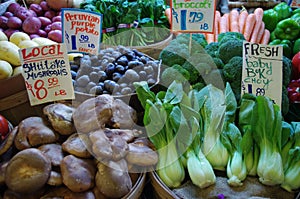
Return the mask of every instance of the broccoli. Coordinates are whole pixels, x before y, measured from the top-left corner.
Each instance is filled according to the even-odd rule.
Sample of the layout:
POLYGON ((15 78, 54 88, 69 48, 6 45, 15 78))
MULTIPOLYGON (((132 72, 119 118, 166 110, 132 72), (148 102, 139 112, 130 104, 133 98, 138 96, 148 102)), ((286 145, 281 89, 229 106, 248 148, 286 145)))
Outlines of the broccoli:
POLYGON ((289 57, 283 56, 283 66, 282 71, 283 69, 283 74, 282 83, 283 87, 287 87, 291 79, 292 69, 292 64, 291 59, 287 58, 289 57))
POLYGON ((197 53, 195 54, 194 54, 190 57, 188 59, 182 66, 184 68, 190 73, 190 84, 194 84, 198 82, 200 77, 205 75, 207 74, 213 69, 217 68, 211 56, 206 53, 197 53))
MULTIPOLYGON (((204 49, 208 44, 204 34, 200 33, 192 33, 192 43, 196 43, 201 45, 204 49)), ((175 38, 186 40, 187 39, 188 44, 190 40, 190 34, 183 33, 179 35, 175 38)))
POLYGON ((187 46, 184 44, 180 44, 176 42, 173 42, 174 40, 172 42, 160 52, 159 59, 161 59, 163 64, 171 67, 172 65, 177 64, 182 65, 186 60, 189 56, 189 52, 187 46))
POLYGON ((228 63, 228 62, 231 58, 235 56, 239 56, 242 57, 243 55, 243 40, 233 40, 231 39, 220 45, 217 53, 219 58, 223 61, 224 64, 228 63))
POLYGON ((217 42, 213 42, 209 43, 207 46, 206 44, 205 50, 210 56, 214 58, 215 57, 217 56, 217 52, 219 47, 219 43, 217 42))
POLYGON ((223 69, 223 73, 225 81, 228 82, 237 82, 235 81, 241 82, 242 75, 243 59, 241 56, 234 56, 234 57, 230 59, 228 63, 224 65, 223 69))
POLYGON ((175 80, 179 82, 185 82, 189 80, 190 76, 189 72, 181 66, 177 64, 174 65, 170 67, 168 67, 164 69, 161 75, 161 84, 166 87, 167 87, 175 80))
POLYGON ((213 60, 215 64, 218 69, 223 69, 224 65, 223 61, 219 58, 215 57, 214 56, 213 60))
MULTIPOLYGON (((205 51, 204 46, 208 45, 206 40, 202 41, 200 41, 200 38, 202 38, 202 36, 197 36, 199 37, 193 36, 192 35, 192 40, 190 40, 190 34, 186 34, 182 33, 183 34, 179 34, 173 41, 169 42, 172 43, 174 42, 176 45, 176 43, 185 44, 186 46, 186 47, 190 53, 190 54, 199 53, 204 53, 205 51)), ((202 34, 196 34, 199 35, 204 35, 202 34)), ((205 40, 205 37, 204 38, 205 40)))
POLYGON ((235 40, 239 39, 237 40, 245 40, 245 38, 243 34, 239 32, 223 32, 225 33, 220 33, 218 36, 218 40, 219 44, 221 44, 231 39, 235 40))

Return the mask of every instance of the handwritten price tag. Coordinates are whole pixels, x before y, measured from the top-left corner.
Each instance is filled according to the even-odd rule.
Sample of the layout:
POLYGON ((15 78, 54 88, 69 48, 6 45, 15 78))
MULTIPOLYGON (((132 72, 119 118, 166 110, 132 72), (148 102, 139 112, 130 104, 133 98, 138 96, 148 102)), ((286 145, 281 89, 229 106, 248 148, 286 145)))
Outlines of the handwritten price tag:
POLYGON ((20 55, 23 69, 22 74, 25 80, 25 83, 30 101, 31 106, 35 105, 59 100, 70 99, 75 99, 70 69, 67 52, 65 44, 60 43, 55 45, 43 46, 28 48, 19 50, 20 55))
POLYGON ((256 95, 269 96, 276 104, 281 105, 282 97, 282 67, 283 51, 282 46, 266 45, 259 44, 247 42, 245 41, 243 45, 243 58, 242 81, 242 94, 246 93, 250 93, 256 95))
POLYGON ((102 22, 102 14, 83 10, 82 9, 66 8, 62 8, 62 24, 63 42, 66 43, 67 47, 69 53, 73 52, 77 52, 93 54, 98 54, 100 47, 101 38, 102 22))
POLYGON ((172 22, 171 27, 172 31, 187 32, 203 32, 212 33, 213 31, 215 7, 215 0, 172 0, 171 3, 172 22))

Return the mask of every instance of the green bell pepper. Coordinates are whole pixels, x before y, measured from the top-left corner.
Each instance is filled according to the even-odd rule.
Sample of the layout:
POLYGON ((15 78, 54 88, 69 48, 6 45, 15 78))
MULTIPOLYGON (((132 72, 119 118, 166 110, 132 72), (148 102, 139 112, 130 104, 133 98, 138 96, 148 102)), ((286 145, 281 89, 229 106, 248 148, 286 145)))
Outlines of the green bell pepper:
POLYGON ((262 19, 265 24, 265 28, 269 30, 271 32, 275 29, 277 24, 279 20, 278 14, 275 10, 271 9, 267 9, 269 10, 264 10, 263 15, 263 19, 262 19))
POLYGON ((274 6, 273 10, 275 10, 278 14, 279 21, 280 21, 291 16, 292 12, 292 8, 285 2, 282 2, 280 3, 275 6, 274 6))
POLYGON ((295 40, 293 46, 293 53, 294 55, 298 53, 299 51, 300 53, 300 38, 299 38, 295 40))
POLYGON ((297 8, 292 11, 292 15, 297 14, 295 13, 300 13, 300 8, 297 8))
POLYGON ((274 31, 276 38, 283 40, 284 39, 291 40, 291 41, 297 38, 298 38, 300 31, 300 27, 298 23, 294 20, 290 18, 286 18, 286 19, 279 21, 279 22, 276 27, 274 31))
POLYGON ((272 41, 268 44, 271 45, 279 45, 283 47, 283 55, 289 58, 293 57, 292 56, 292 53, 293 45, 291 41, 290 40, 282 39, 284 40, 276 39, 272 41))
POLYGON ((297 13, 293 14, 290 18, 294 20, 300 25, 300 13, 297 13))

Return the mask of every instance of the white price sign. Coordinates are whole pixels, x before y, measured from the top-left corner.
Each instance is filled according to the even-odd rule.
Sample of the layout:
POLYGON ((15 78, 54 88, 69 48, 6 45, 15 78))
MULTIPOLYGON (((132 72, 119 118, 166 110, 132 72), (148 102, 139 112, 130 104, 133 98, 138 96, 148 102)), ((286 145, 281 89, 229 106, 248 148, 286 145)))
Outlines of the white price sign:
POLYGON ((95 55, 99 53, 100 48, 102 25, 102 14, 83 10, 82 9, 66 8, 62 8, 62 35, 63 33, 62 41, 67 45, 68 53, 76 52, 93 54, 95 55))
POLYGON ((273 100, 275 104, 281 105, 282 97, 282 67, 283 51, 282 46, 276 45, 266 45, 248 42, 244 40, 243 47, 243 58, 242 81, 242 87, 241 94, 250 93, 256 95, 256 96, 261 95, 269 97, 273 100))
POLYGON ((212 33, 214 26, 214 18, 216 6, 214 0, 171 0, 171 10, 172 16, 171 21, 171 27, 172 31, 189 32, 201 32, 212 33))
POLYGON ((36 105, 48 102, 75 98, 71 75, 69 62, 66 47, 63 43, 58 44, 21 49, 19 51, 20 56, 23 69, 22 74, 24 78, 31 106, 36 105))

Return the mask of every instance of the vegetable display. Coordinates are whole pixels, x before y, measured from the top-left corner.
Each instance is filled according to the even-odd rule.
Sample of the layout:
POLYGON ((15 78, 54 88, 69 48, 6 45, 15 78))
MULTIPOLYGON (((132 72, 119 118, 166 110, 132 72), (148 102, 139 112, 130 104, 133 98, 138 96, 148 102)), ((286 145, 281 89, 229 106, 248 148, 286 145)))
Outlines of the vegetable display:
POLYGON ((121 0, 114 1, 106 0, 101 1, 97 0, 89 0, 81 3, 79 8, 86 10, 102 13, 104 17, 103 20, 103 35, 102 42, 108 45, 139 46, 143 46, 162 41, 170 35, 170 31, 169 29, 170 25, 165 14, 165 10, 167 6, 164 0, 157 0, 145 1, 139 0, 135 1, 121 0))

